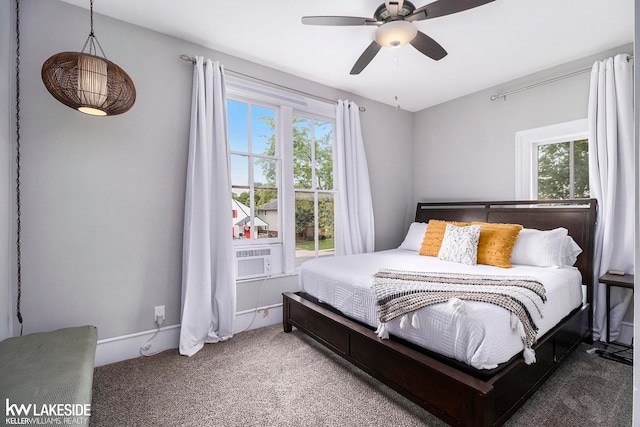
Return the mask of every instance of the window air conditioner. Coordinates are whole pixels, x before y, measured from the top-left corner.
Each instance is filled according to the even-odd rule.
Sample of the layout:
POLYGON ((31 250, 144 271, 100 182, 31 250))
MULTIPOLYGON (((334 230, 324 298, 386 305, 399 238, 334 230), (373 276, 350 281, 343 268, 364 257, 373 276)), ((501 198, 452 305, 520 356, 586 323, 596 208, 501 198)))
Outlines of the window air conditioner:
POLYGON ((256 246, 240 248, 235 249, 236 266, 237 280, 256 278, 268 276, 274 274, 282 273, 282 245, 274 245, 256 246))

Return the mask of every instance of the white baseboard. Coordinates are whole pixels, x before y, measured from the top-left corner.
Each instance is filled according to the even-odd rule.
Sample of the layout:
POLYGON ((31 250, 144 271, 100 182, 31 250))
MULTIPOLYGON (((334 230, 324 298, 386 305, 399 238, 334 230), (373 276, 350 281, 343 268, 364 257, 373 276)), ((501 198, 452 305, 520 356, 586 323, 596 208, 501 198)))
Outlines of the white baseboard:
MULTIPOLYGON (((156 333, 155 329, 127 335, 99 340, 97 344, 95 366, 100 366, 142 356, 140 348, 156 333)), ((282 304, 268 306, 236 313, 234 334, 276 324, 282 321, 282 304)), ((157 335, 151 340, 151 345, 146 352, 148 354, 161 352, 170 349, 179 348, 180 324, 161 328, 157 335)))
MULTIPOLYGON (((95 366, 100 366, 117 362, 142 356, 140 349, 152 336, 156 331, 155 329, 132 334, 100 340, 98 340, 96 352, 95 366)), ((180 330, 180 324, 161 328, 157 335, 155 336, 147 353, 154 353, 178 347, 180 330)))
POLYGON ((283 317, 282 310, 282 303, 273 305, 262 307, 257 310, 248 310, 236 313, 234 333, 237 333, 273 325, 282 322, 283 317))

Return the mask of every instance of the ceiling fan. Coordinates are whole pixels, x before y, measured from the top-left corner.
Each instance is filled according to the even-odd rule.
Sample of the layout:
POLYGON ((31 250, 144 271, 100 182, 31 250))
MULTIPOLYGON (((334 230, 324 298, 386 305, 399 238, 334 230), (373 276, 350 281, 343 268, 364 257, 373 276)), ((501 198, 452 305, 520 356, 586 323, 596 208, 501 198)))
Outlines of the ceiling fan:
POLYGON ((413 22, 444 16, 480 6, 495 0, 438 0, 419 8, 415 7, 411 2, 403 0, 385 0, 385 2, 376 9, 373 18, 342 16, 308 16, 302 17, 302 23, 308 25, 347 26, 378 26, 375 36, 375 40, 368 46, 358 59, 349 73, 353 75, 358 74, 371 62, 382 46, 394 48, 409 43, 420 52, 436 61, 441 59, 448 54, 443 47, 429 36, 417 30, 413 22))

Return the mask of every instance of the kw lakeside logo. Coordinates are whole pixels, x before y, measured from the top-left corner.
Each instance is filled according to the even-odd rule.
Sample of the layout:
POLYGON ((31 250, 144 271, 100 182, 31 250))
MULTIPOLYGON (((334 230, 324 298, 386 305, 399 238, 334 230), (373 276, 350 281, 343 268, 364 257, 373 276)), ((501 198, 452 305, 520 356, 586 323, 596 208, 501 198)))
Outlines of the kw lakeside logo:
POLYGON ((5 401, 5 425, 88 425, 91 408, 91 404, 75 404, 67 403, 45 404, 21 404, 13 403, 7 398, 5 401))

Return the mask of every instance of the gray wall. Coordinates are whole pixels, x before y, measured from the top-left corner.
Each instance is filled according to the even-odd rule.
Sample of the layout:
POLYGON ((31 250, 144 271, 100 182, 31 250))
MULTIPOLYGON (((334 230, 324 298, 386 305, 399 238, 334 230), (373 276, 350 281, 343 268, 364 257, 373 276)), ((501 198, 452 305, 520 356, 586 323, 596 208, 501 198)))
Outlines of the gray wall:
POLYGON ((491 101, 490 96, 522 87, 582 69, 590 68, 594 61, 620 53, 632 53, 633 45, 629 45, 538 73, 420 111, 414 116, 414 156, 413 160, 415 201, 444 200, 507 200, 515 198, 515 132, 578 119, 586 118, 589 92, 589 72, 584 73, 509 96, 504 100, 491 101))
MULTIPOLYGON (((590 68, 594 62, 621 53, 633 54, 633 43, 606 52, 550 69, 420 111, 414 115, 414 156, 413 160, 414 182, 414 201, 475 200, 512 200, 515 196, 515 133, 523 130, 586 118, 589 94, 590 73, 586 72, 508 96, 505 100, 490 101, 491 96, 530 85, 577 71, 590 68)), ((633 303, 624 317, 624 322, 633 322, 633 303)))
MULTIPOLYGON (((96 14, 95 30, 108 58, 121 66, 135 81, 138 101, 130 111, 120 116, 101 118, 86 116, 61 105, 47 92, 40 79, 41 64, 53 53, 80 49, 88 34, 89 11, 56 1, 22 1, 22 38, 23 220, 23 311, 26 333, 88 323, 97 325, 100 339, 154 329, 153 306, 166 305, 166 325, 179 324, 183 213, 192 67, 178 58, 180 54, 201 55, 222 61, 226 68, 326 98, 353 100, 367 109, 361 118, 372 183, 378 250, 399 245, 413 210, 411 159, 413 115, 393 108, 164 35, 96 14)), ((297 287, 296 276, 267 281, 260 305, 279 303, 281 291, 297 287)), ((238 286, 238 311, 254 307, 260 281, 244 283, 238 286)))

